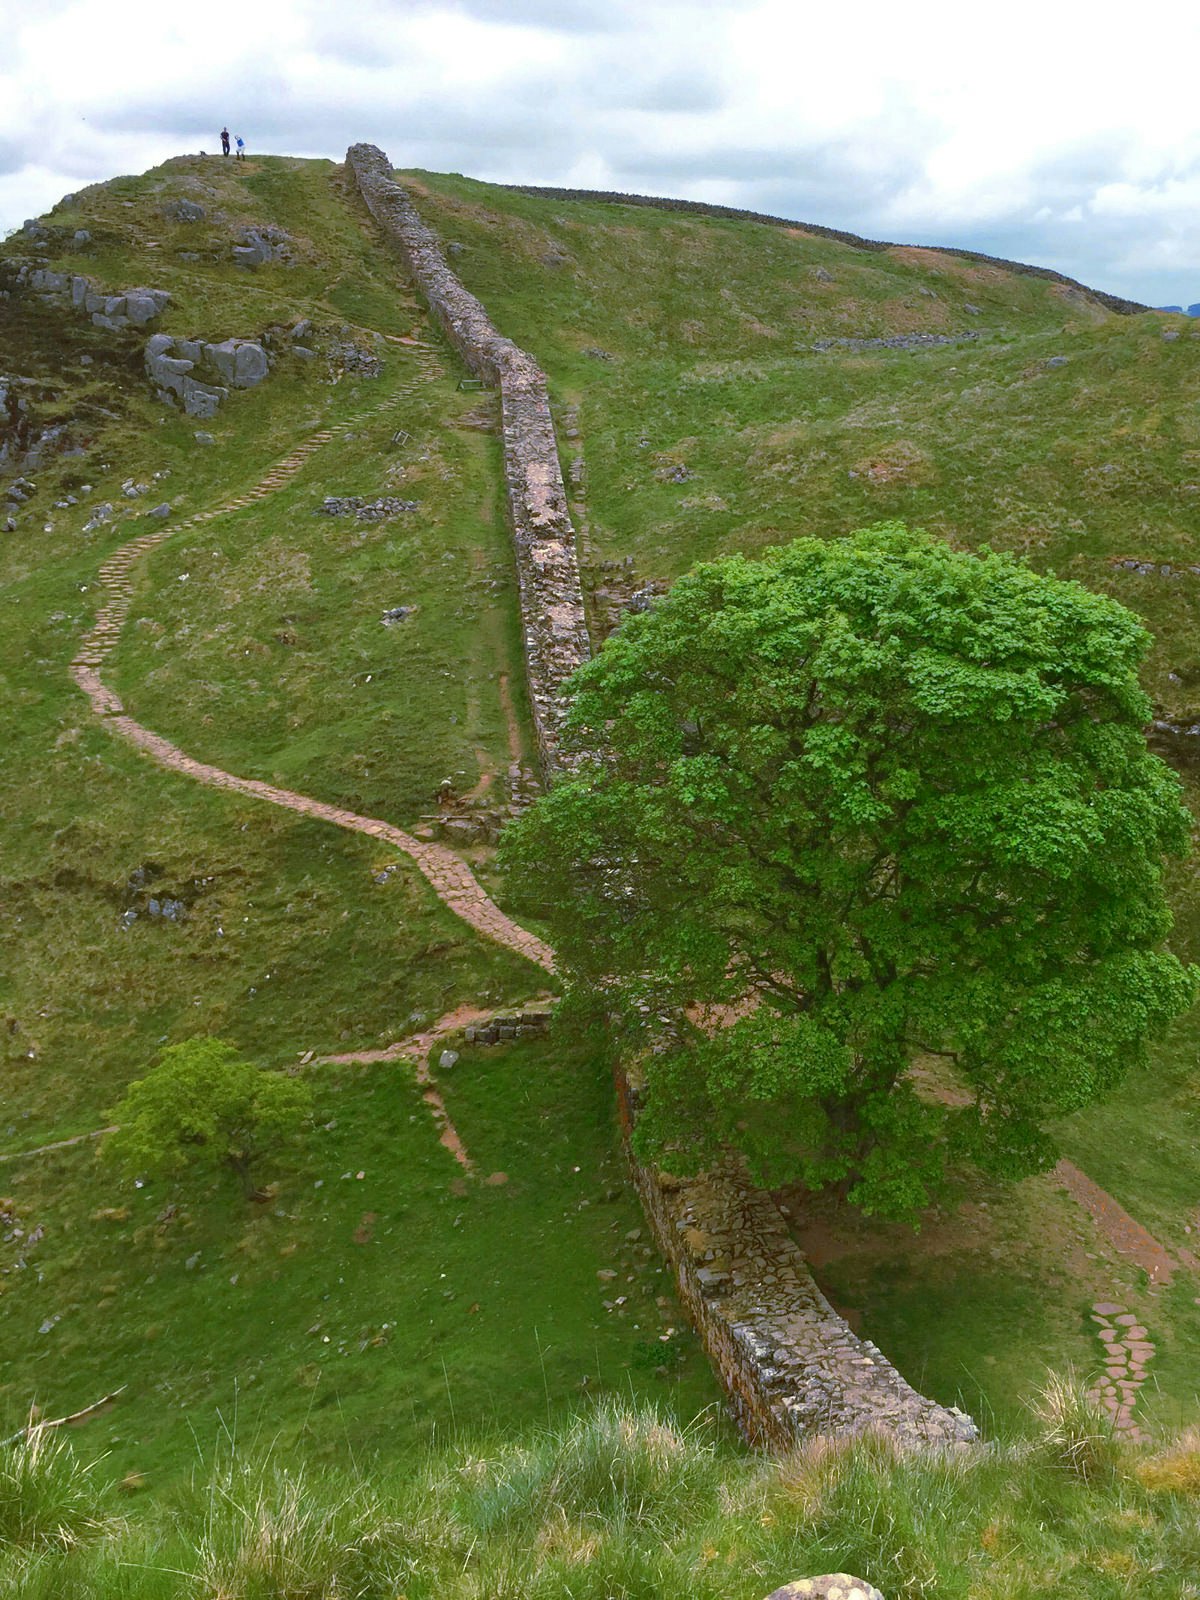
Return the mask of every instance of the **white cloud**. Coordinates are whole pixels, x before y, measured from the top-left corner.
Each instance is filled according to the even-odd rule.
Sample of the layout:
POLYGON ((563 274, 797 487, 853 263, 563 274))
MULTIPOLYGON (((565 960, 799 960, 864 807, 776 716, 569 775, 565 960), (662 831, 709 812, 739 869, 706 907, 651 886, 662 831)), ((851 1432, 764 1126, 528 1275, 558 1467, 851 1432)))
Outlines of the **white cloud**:
POLYGON ((496 180, 586 184, 689 195, 777 211, 880 236, 963 244, 1048 262, 1089 282, 1154 300, 1199 296, 1200 112, 1192 83, 1200 25, 1183 0, 1162 0, 1147 27, 1123 29, 1119 41, 1084 6, 1012 0, 1002 9, 967 8, 958 0, 860 0, 856 6, 801 7, 792 0, 363 0, 335 9, 322 0, 253 0, 235 10, 164 0, 41 0, 7 24, 8 59, 0 67, 0 227, 10 227, 80 183, 143 167, 182 150, 213 146, 223 120, 258 148, 337 157, 357 137, 380 142, 399 163, 458 169, 496 180))

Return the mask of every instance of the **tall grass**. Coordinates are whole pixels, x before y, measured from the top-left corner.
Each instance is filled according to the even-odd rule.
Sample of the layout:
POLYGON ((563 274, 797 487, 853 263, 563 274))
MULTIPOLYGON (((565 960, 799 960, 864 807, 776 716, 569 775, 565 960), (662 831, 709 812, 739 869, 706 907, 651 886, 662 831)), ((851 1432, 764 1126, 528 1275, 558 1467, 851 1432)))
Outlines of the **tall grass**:
POLYGON ((1195 1436, 1184 1436, 1155 1449, 1098 1433, 1070 1378, 1047 1384, 1031 1436, 973 1451, 903 1454, 883 1435, 811 1442, 780 1462, 734 1454, 701 1430, 682 1431, 655 1413, 604 1404, 531 1437, 445 1451, 374 1479, 349 1468, 311 1469, 274 1456, 214 1459, 170 1505, 142 1499, 128 1519, 106 1518, 93 1472, 75 1475, 65 1440, 37 1459, 43 1490, 30 1497, 41 1509, 22 1526, 67 1527, 63 1494, 51 1495, 45 1483, 88 1486, 84 1515, 71 1533, 0 1546, 0 1594, 8 1600, 430 1600, 756 1600, 793 1578, 831 1571, 854 1572, 896 1600, 1011 1600, 1062 1592, 1087 1600, 1196 1600, 1200 1570, 1200 1477, 1195 1436))
POLYGON ((82 1462, 62 1433, 34 1427, 20 1437, 0 1446, 0 1549, 70 1548, 94 1535, 106 1525, 105 1496, 95 1463, 82 1462))

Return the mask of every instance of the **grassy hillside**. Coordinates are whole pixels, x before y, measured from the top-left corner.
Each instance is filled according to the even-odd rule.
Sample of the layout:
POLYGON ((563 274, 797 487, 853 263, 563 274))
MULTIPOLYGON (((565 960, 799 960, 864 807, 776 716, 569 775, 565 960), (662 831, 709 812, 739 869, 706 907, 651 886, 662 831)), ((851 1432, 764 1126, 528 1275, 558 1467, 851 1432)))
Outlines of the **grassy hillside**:
POLYGON ((562 1600, 756 1600, 794 1579, 841 1571, 910 1600, 997 1600, 1064 1592, 1089 1600, 1193 1600, 1199 1552, 1196 1515, 1200 1465, 1194 1437, 1139 1451, 1117 1444, 1061 1383, 1042 1396, 1029 1441, 953 1458, 931 1454, 900 1460, 877 1438, 814 1444, 780 1463, 728 1453, 702 1428, 684 1434, 664 1416, 605 1404, 570 1424, 504 1441, 476 1436, 369 1473, 347 1462, 318 1471, 225 1439, 164 1509, 145 1498, 118 1497, 62 1440, 0 1453, 0 1583, 15 1600, 188 1600, 195 1595, 277 1600, 353 1595, 363 1600, 479 1600, 562 1600))
MULTIPOLYGON (((700 558, 777 543, 805 532, 833 536, 883 518, 902 517, 965 547, 1005 548, 1117 598, 1144 617, 1156 640, 1143 677, 1163 716, 1195 718, 1200 677, 1200 333, 1186 317, 1118 316, 1078 289, 927 249, 863 250, 799 230, 648 208, 514 193, 464 178, 404 174, 425 217, 451 245, 455 269, 503 327, 544 362, 560 411, 570 408, 578 436, 564 445, 593 585, 619 594, 649 579, 670 580, 700 558), (1170 570, 1147 573, 1114 564, 1124 557, 1170 570), (616 580, 602 563, 631 562, 616 580)), ((798 1234, 838 1303, 927 1391, 1012 1423, 1039 1370, 1065 1356, 1086 1369, 1100 1358, 1089 1310, 1096 1299, 1120 1298, 1156 1333, 1160 1351, 1142 1408, 1166 1422, 1200 1413, 1194 1354, 1200 1342, 1200 1281, 1186 1268, 1164 1289, 1112 1246, 1051 1178, 1006 1193, 970 1181, 963 1210, 929 1218, 920 1235, 837 1219, 800 1201, 798 1234)), ((1197 1021, 1191 1017, 1110 1105, 1077 1117, 1059 1131, 1064 1150, 1167 1245, 1193 1254, 1200 1239, 1200 1090, 1197 1021)), ((1175 871, 1176 951, 1200 960, 1200 902, 1193 861, 1175 871)), ((1200 801, 1194 775, 1184 772, 1188 801, 1200 801)))
POLYGON ((642 576, 672 578, 697 559, 734 548, 752 550, 802 532, 832 535, 897 515, 965 545, 1010 549, 1118 598, 1146 617, 1158 640, 1146 684, 1169 716, 1196 710, 1199 574, 1151 578, 1111 565, 1120 556, 1183 566, 1193 560, 1200 496, 1200 333, 1186 317, 1115 316, 1078 290, 933 251, 901 248, 873 254, 795 230, 629 207, 527 196, 462 179, 410 174, 414 198, 443 237, 460 245, 454 267, 512 337, 539 355, 560 400, 577 404, 586 465, 588 546, 599 560, 632 556, 642 576), (934 334, 950 343, 887 348, 867 343, 934 334))
MULTIPOLYGON (((682 1420, 716 1399, 715 1386, 649 1249, 620 1171, 608 1086, 584 1052, 557 1042, 469 1052, 437 1084, 475 1168, 467 1175, 440 1145, 411 1060, 334 1068, 316 1058, 391 1044, 457 1007, 513 1003, 540 990, 544 974, 473 935, 390 847, 162 772, 97 723, 66 669, 96 610, 98 567, 170 501, 169 523, 243 495, 314 430, 347 426, 276 494, 173 537, 138 566, 129 622, 104 673, 137 718, 198 759, 419 830, 441 783, 502 808, 510 769, 531 757, 493 398, 470 389, 342 179, 327 162, 186 160, 80 193, 47 218, 47 240, 17 234, 0 255, 87 274, 114 292, 139 283, 170 291, 164 331, 218 341, 311 321, 309 362, 278 338, 271 377, 200 423, 156 401, 142 371, 143 333, 107 331, 16 292, 0 302, 0 374, 83 454, 47 454, 0 545, 0 683, 6 708, 0 879, 4 932, 0 1166, 0 1415, 19 1423, 32 1400, 58 1415, 128 1382, 119 1406, 90 1430, 118 1468, 164 1485, 234 1407, 251 1432, 321 1459, 360 1447, 392 1459, 467 1419, 529 1424, 606 1390, 659 1398, 682 1420), (225 1036, 266 1066, 306 1071, 317 1090, 319 1132, 274 1167, 269 1203, 246 1209, 231 1186, 128 1188, 96 1164, 92 1142, 30 1158, 20 1152, 94 1128, 161 1046, 199 1033, 225 1036), (376 523, 318 514, 326 495, 415 500, 415 508, 376 523), (282 229, 290 258, 246 271, 231 258, 243 227, 282 229), (148 914, 164 895, 184 903, 180 922, 148 914), (165 215, 182 199, 205 208, 194 223, 165 215)), ((558 409, 592 590, 670 579, 700 557, 903 514, 957 542, 1018 549, 1140 609, 1159 636, 1146 681, 1166 714, 1193 711, 1196 576, 1189 572, 1200 445, 1200 345, 1186 318, 1116 317, 1079 290, 926 251, 865 252, 801 230, 530 196, 418 173, 412 191, 500 327, 545 362, 558 409), (1172 566, 1170 576, 1113 566, 1125 555, 1172 566)), ((1100 1359, 1087 1311, 1097 1296, 1129 1303, 1159 1344, 1151 1413, 1168 1423, 1196 1416, 1197 1285, 1185 1270, 1161 1290, 1107 1244, 1074 1204, 1044 1180, 1006 1196, 978 1188, 919 1235, 847 1237, 809 1213, 807 1238, 832 1293, 915 1381, 1014 1426, 1045 1365, 1100 1359)), ((1200 1112, 1190 1023, 1118 1100, 1062 1130, 1066 1150, 1174 1249, 1200 1231, 1200 1112)), ((1193 867, 1176 881, 1180 953, 1200 950, 1193 867)), ((488 848, 472 846, 473 869, 495 889, 488 848)))
POLYGON ((444 778, 503 807, 511 762, 529 763, 519 632, 490 397, 459 389, 454 358, 395 340, 438 341, 385 251, 327 163, 186 161, 86 191, 50 216, 51 254, 17 234, 3 252, 86 274, 114 291, 144 282, 172 293, 163 330, 217 341, 310 319, 315 362, 280 354, 269 378, 203 423, 162 406, 141 371, 145 332, 111 332, 19 293, 0 301, 0 373, 39 379, 21 387, 43 426, 64 422, 83 455, 48 455, 0 548, 0 677, 6 709, 0 892, 4 907, 1 1158, 92 1129, 165 1043, 218 1033, 265 1065, 308 1072, 315 1084, 320 1132, 264 1175, 277 1183, 270 1204, 246 1208, 233 1185, 129 1188, 96 1164, 94 1143, 0 1163, 0 1434, 35 1402, 57 1415, 128 1383, 119 1411, 96 1429, 121 1467, 162 1484, 235 1408, 251 1429, 322 1455, 351 1446, 398 1454, 464 1415, 508 1422, 544 1416, 592 1391, 674 1394, 687 1417, 716 1397, 711 1377, 683 1324, 660 1274, 626 1235, 641 1221, 622 1180, 607 1086, 584 1063, 549 1046, 468 1053, 442 1093, 478 1173, 466 1177, 441 1145, 409 1060, 362 1069, 322 1067, 313 1056, 386 1046, 461 1005, 502 1006, 542 990, 545 974, 470 933, 393 848, 162 772, 97 723, 66 670, 97 603, 96 571, 113 548, 160 523, 145 512, 169 499, 172 522, 243 494, 315 429, 351 423, 276 495, 176 536, 138 568, 130 622, 105 673, 135 716, 200 759, 418 829, 444 778), (242 270, 230 255, 243 224, 285 229, 294 261, 242 270), (317 514, 326 494, 415 500, 416 508, 378 523, 317 514), (205 206, 204 221, 171 223, 162 210, 182 198, 205 206), (626 1303, 609 1312, 603 1271, 622 1271, 626 1303), (150 899, 182 902, 182 921, 150 916, 150 899), (377 377, 356 371, 347 344, 382 363, 377 377), (382 626, 383 611, 412 607, 403 624, 382 626), (85 528, 105 502, 111 519, 85 528))

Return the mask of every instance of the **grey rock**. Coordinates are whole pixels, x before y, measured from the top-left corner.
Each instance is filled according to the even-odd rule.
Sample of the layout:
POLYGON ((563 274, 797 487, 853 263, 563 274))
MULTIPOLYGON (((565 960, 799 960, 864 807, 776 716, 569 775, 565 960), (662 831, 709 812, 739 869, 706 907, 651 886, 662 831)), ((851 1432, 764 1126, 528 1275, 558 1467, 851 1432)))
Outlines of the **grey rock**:
POLYGON ((269 361, 265 350, 259 344, 248 342, 240 345, 237 350, 235 360, 235 371, 231 381, 234 387, 247 388, 256 386, 269 375, 269 361))
POLYGON ((1057 355, 1046 359, 1044 365, 1048 368, 1054 369, 1063 367, 1068 364, 1069 358, 1062 355, 1057 355))
POLYGON ((175 341, 168 335, 164 333, 155 333, 149 338, 145 347, 145 354, 147 359, 164 354, 175 345, 175 341))
POLYGON ((71 288, 72 296, 72 303, 75 309, 83 310, 90 285, 89 281, 85 276, 77 275, 72 278, 71 288))
POLYGON ((971 303, 964 303, 963 309, 966 314, 975 316, 984 314, 981 308, 971 303))
POLYGON ((446 1049, 440 1053, 438 1062, 439 1070, 446 1071, 452 1069, 457 1063, 459 1059, 459 1053, 450 1049, 446 1049))
POLYGON ((178 355, 182 358, 198 364, 204 360, 206 347, 202 340, 175 340, 175 345, 178 355))
POLYGON ((385 496, 373 501, 366 501, 360 496, 326 496, 317 514, 332 516, 354 516, 360 520, 373 521, 416 509, 418 502, 385 496))
POLYGON ((301 339, 307 337, 312 331, 313 325, 311 319, 303 318, 292 325, 290 332, 290 336, 294 339, 301 339))
POLYGON ((38 291, 53 293, 62 293, 68 289, 70 282, 69 277, 65 274, 47 269, 36 269, 30 276, 31 287, 38 291))
POLYGON ((197 431, 194 435, 195 440, 198 444, 205 445, 214 445, 216 441, 214 436, 210 433, 203 431, 197 431))
POLYGON ((142 288, 128 290, 125 296, 125 313, 135 326, 143 326, 157 317, 165 307, 166 297, 160 292, 156 292, 142 288))
POLYGON ((316 359, 316 352, 310 348, 299 345, 292 345, 292 354, 296 357, 304 361, 316 359))
POLYGON ((207 343, 202 346, 205 361, 226 380, 232 379, 235 368, 237 341, 233 338, 216 343, 207 343))
POLYGON ((148 516, 161 519, 169 516, 171 508, 169 503, 163 503, 150 510, 147 514, 148 516))
POLYGON ((162 208, 163 215, 169 220, 185 223, 195 223, 205 220, 207 214, 205 208, 198 203, 184 198, 179 198, 165 204, 162 208))
POLYGON ((205 346, 206 359, 227 383, 236 388, 254 387, 269 374, 269 362, 265 351, 260 344, 231 339, 205 346))
POLYGON ((182 397, 185 413, 190 416, 202 419, 209 419, 216 415, 222 402, 228 398, 228 390, 222 387, 205 385, 189 377, 183 378, 182 397))
POLYGON ((90 287, 84 297, 83 309, 90 314, 103 311, 106 303, 107 297, 98 293, 90 287))
POLYGON ((91 235, 89 230, 81 228, 75 231, 73 237, 73 241, 79 248, 91 242, 91 235))
POLYGON ((813 272, 813 277, 818 281, 824 283, 831 283, 835 281, 832 273, 822 266, 817 266, 813 272))
POLYGON ((404 622, 414 611, 415 607, 402 605, 384 611, 381 618, 383 626, 392 626, 404 622))

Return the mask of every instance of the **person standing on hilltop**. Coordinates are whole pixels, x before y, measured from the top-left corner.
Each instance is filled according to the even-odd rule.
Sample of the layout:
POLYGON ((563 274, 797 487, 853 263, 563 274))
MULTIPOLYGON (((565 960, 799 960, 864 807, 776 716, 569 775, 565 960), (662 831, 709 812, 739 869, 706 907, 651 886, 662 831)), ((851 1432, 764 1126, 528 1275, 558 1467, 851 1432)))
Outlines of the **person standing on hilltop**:
POLYGON ((235 137, 235 159, 245 160, 245 142, 241 135, 235 137))
POLYGON ((230 136, 227 127, 223 127, 220 136, 223 156, 229 157, 230 152, 230 136))

